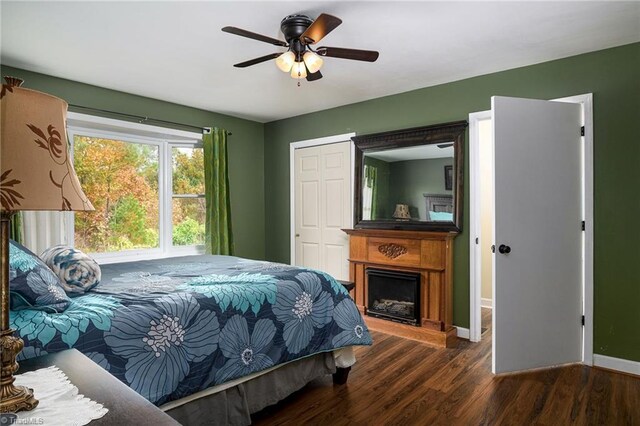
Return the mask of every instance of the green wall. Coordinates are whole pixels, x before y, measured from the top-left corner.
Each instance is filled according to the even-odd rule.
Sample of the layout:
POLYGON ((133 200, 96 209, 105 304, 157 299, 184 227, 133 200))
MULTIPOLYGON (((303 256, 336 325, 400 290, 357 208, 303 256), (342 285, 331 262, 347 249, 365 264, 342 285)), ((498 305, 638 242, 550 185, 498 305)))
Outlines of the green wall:
MULTIPOLYGON (((640 361, 640 274, 637 267, 640 263, 640 195, 640 126, 640 43, 624 46, 440 85, 265 124, 265 182, 267 241, 266 254, 268 259, 289 262, 289 142, 352 132, 364 134, 467 119, 469 112, 490 110, 490 97, 494 95, 548 99, 587 93, 594 93, 595 179, 594 353, 640 361)), ((463 232, 455 239, 454 272, 454 323, 465 328, 469 323, 469 238, 468 191, 465 195, 463 232)), ((468 172, 463 185, 468 188, 468 172)))
POLYGON ((237 256, 263 259, 265 254, 264 189, 262 183, 264 175, 264 124, 148 98, 111 90, 14 68, 2 66, 1 73, 25 79, 24 87, 42 91, 60 97, 72 104, 137 115, 205 127, 215 126, 224 128, 234 133, 229 138, 229 168, 232 211, 232 222, 237 256))
POLYGON ((408 204, 413 219, 426 220, 426 203, 424 194, 452 194, 453 190, 446 190, 445 186, 444 165, 453 165, 453 158, 440 158, 436 159, 431 159, 411 160, 394 162, 390 163, 391 173, 391 192, 395 197, 390 201, 394 204, 408 204))

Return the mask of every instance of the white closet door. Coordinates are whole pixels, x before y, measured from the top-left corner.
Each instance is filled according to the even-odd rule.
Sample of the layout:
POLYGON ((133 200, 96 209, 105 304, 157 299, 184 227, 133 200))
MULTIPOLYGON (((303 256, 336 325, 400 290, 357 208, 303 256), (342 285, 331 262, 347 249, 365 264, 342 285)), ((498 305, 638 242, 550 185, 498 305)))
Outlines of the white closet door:
POLYGON ((349 266, 348 262, 349 250, 349 242, 348 235, 341 230, 350 227, 351 219, 350 215, 351 193, 350 142, 341 143, 322 146, 322 183, 320 220, 321 224, 321 257, 323 266, 321 269, 338 279, 349 279, 349 266))
POLYGON ((307 148, 296 149, 294 154, 295 176, 295 199, 296 265, 319 269, 328 273, 338 279, 348 279, 348 262, 349 244, 348 237, 341 229, 351 227, 351 180, 350 141, 333 144, 307 148))
POLYGON ((295 243, 296 249, 295 265, 321 269, 321 233, 320 229, 321 191, 322 182, 321 175, 321 147, 311 147, 295 150, 295 226, 296 238, 295 243))

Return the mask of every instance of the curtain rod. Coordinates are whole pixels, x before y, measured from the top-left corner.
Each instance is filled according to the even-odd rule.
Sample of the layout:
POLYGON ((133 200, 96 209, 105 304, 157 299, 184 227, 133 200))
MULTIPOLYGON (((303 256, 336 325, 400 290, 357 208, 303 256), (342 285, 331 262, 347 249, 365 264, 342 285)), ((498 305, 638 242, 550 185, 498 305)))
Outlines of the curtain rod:
MULTIPOLYGON (((137 120, 138 123, 147 123, 151 122, 183 127, 187 128, 196 129, 203 133, 207 134, 211 132, 211 128, 191 125, 164 120, 151 118, 150 117, 134 115, 130 114, 107 110, 90 107, 69 104, 69 108, 78 109, 89 110, 104 113, 126 117, 137 120)), ((227 136, 231 136, 233 134, 227 130, 227 136)))

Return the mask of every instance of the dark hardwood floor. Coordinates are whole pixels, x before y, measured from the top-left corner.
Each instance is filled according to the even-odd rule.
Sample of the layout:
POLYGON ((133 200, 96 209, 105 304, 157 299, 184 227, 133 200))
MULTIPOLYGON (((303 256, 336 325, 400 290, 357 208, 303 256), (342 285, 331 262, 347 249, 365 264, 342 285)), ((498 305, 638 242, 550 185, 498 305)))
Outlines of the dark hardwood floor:
POLYGON ((483 308, 483 327, 487 327, 481 343, 471 343, 461 339, 456 349, 441 349, 380 333, 374 333, 374 346, 360 347, 355 351, 358 361, 352 369, 347 385, 334 386, 330 376, 316 380, 278 404, 252 416, 256 425, 461 425, 495 424, 506 425, 563 425, 567 424, 640 425, 640 378, 581 365, 575 365, 527 373, 497 376, 491 374, 491 339, 490 310, 483 308))

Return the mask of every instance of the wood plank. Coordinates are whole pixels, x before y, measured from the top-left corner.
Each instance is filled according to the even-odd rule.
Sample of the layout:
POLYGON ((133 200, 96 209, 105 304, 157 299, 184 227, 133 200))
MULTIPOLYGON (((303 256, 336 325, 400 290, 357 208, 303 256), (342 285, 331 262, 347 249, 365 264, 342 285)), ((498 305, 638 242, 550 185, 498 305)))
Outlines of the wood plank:
POLYGON ((354 272, 355 276, 355 280, 356 285, 355 292, 356 296, 355 300, 356 304, 360 309, 364 309, 365 305, 365 293, 366 295, 364 264, 355 264, 354 272))
POLYGON ((358 261, 367 261, 367 237, 361 236, 351 236, 350 239, 350 252, 349 256, 351 260, 358 261))
POLYGON ((451 335, 456 336, 456 329, 452 327, 446 331, 435 330, 430 328, 414 326, 406 324, 398 323, 382 319, 369 316, 365 316, 365 322, 370 330, 378 331, 383 333, 387 333, 423 343, 430 344, 440 347, 445 347, 457 344, 455 340, 451 338, 451 335))
POLYGON ((421 240, 421 267, 434 270, 444 270, 446 265, 446 253, 445 246, 442 241, 434 240, 421 240))
POLYGON ((400 238, 415 239, 419 240, 426 239, 440 240, 445 239, 452 239, 459 234, 455 232, 434 232, 430 231, 402 230, 367 229, 366 229, 343 229, 341 230, 352 237, 355 236, 365 236, 389 238, 400 238))
POLYGON ((446 264, 444 276, 444 284, 443 302, 445 309, 444 315, 442 318, 446 325, 453 325, 453 240, 449 238, 446 242, 445 250, 446 252, 446 264))
POLYGON ((367 245, 367 259, 371 262, 390 265, 401 266, 420 267, 421 251, 421 242, 418 240, 393 238, 395 239, 381 238, 375 238, 369 237, 367 245))
MULTIPOLYGON (((539 424, 544 425, 585 424, 640 425, 640 378, 577 364, 525 373, 495 376, 491 374, 491 323, 484 323, 488 328, 479 344, 459 339, 457 348, 438 349, 432 346, 373 331, 374 346, 356 348, 357 363, 353 366, 347 385, 334 387, 330 376, 316 380, 283 401, 252 416, 255 425, 315 424, 348 425, 356 424, 395 425, 539 424)), ((490 310, 483 309, 483 319, 490 319, 490 310)))

